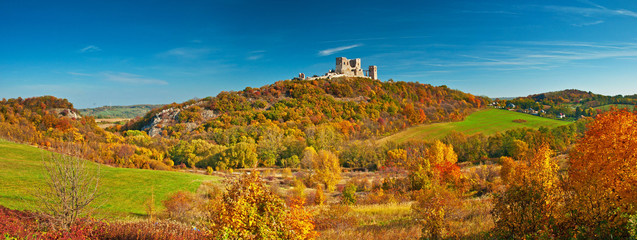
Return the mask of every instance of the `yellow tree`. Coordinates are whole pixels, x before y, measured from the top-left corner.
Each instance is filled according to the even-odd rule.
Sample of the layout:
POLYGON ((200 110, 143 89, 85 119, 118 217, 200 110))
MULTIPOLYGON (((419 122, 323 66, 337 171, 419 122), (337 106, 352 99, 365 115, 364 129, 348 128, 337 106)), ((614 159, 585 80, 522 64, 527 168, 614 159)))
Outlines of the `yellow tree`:
POLYGON ((338 181, 341 177, 341 169, 338 157, 333 153, 327 150, 320 150, 317 154, 313 156, 312 163, 313 174, 312 177, 315 181, 325 184, 327 191, 333 191, 338 181))
POLYGON ((211 200, 209 208, 210 214, 210 221, 208 225, 218 239, 314 239, 317 235, 314 229, 314 224, 310 213, 303 208, 304 201, 294 201, 288 207, 283 200, 273 193, 269 189, 256 173, 249 175, 243 175, 235 182, 230 185, 222 196, 211 200))
POLYGON ((637 199, 637 113, 625 110, 611 111, 597 116, 595 120, 587 125, 588 129, 584 136, 570 153, 569 185, 574 193, 568 204, 573 225, 579 229, 579 234, 589 238, 604 238, 613 237, 624 238, 628 236, 626 228, 628 221, 628 215, 635 214, 637 199))
POLYGON ((506 190, 495 197, 495 205, 493 211, 496 223, 496 231, 506 238, 517 237, 540 237, 552 234, 552 228, 559 219, 562 203, 557 161, 551 157, 552 153, 548 145, 544 144, 537 151, 535 155, 525 160, 515 163, 509 158, 502 158, 504 164, 501 175, 505 176, 506 190))

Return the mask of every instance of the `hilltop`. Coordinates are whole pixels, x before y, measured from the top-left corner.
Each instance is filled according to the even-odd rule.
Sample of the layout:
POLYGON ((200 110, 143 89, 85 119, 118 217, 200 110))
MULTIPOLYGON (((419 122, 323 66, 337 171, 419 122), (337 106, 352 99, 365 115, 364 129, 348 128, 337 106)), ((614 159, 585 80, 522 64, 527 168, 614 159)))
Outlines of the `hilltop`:
POLYGON ((195 135, 233 128, 272 124, 284 129, 295 129, 304 131, 315 126, 326 124, 332 125, 348 137, 360 139, 391 133, 410 126, 426 123, 460 120, 475 110, 486 106, 487 98, 478 97, 442 86, 435 87, 430 85, 410 82, 390 81, 385 82, 367 78, 346 77, 344 78, 308 80, 287 80, 257 88, 248 88, 235 92, 222 92, 215 97, 188 101, 181 104, 171 104, 151 111, 142 118, 127 125, 121 130, 144 130, 152 136, 160 135, 166 137, 195 135))

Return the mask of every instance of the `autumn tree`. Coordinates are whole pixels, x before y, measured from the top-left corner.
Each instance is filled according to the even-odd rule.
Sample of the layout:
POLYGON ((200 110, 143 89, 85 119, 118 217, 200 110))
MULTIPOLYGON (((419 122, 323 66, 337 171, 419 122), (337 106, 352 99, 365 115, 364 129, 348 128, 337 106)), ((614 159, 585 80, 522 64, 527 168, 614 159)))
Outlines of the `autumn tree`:
POLYGON ((336 185, 338 181, 341 177, 341 169, 338 157, 330 151, 326 150, 321 150, 315 155, 313 155, 312 162, 312 179, 315 181, 325 185, 328 191, 334 191, 336 185))
POLYGON ((275 165, 278 159, 280 159, 280 153, 286 148, 283 144, 284 136, 283 132, 279 127, 274 126, 265 128, 259 139, 258 143, 257 150, 259 157, 262 161, 262 165, 266 167, 270 167, 275 165))
POLYGON ((568 203, 571 220, 571 224, 577 227, 577 233, 586 238, 628 238, 628 233, 627 229, 629 216, 635 214, 637 199, 637 155, 635 149, 637 149, 637 113, 624 110, 619 110, 598 115, 594 121, 590 123, 584 137, 579 141, 570 153, 570 163, 568 185, 573 194, 568 203))
POLYGON ((227 191, 219 198, 213 199, 210 204, 210 220, 207 226, 221 239, 314 239, 316 235, 311 215, 303 207, 303 202, 294 202, 288 206, 277 195, 273 194, 260 178, 258 173, 250 174, 244 174, 235 182, 228 186, 227 191))
POLYGON ((506 183, 506 189, 495 197, 495 205, 492 212, 495 218, 496 232, 506 238, 543 237, 551 236, 560 217, 563 202, 558 171, 558 166, 547 144, 540 147, 534 156, 516 163, 509 158, 502 158, 504 165, 502 171, 506 183))
POLYGON ((414 194, 416 201, 411 208, 414 215, 414 219, 422 226, 421 231, 421 239, 441 239, 445 237, 451 237, 452 233, 448 231, 449 220, 457 209, 459 209, 461 203, 455 192, 440 186, 436 186, 432 188, 416 191, 414 194))

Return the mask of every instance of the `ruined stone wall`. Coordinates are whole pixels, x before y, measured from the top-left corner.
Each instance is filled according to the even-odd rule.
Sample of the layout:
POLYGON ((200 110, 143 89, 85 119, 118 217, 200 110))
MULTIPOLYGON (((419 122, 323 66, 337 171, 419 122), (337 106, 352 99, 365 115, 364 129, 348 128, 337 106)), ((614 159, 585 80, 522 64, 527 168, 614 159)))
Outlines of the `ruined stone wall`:
POLYGON ((377 66, 372 66, 374 65, 370 66, 369 67, 369 72, 368 74, 370 78, 376 80, 378 79, 377 72, 377 66))

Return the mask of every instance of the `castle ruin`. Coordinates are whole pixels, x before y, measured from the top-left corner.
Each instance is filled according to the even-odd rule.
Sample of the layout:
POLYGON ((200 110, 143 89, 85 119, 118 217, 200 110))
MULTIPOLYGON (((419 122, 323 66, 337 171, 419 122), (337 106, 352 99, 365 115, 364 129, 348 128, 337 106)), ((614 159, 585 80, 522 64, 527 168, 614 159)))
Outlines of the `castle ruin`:
POLYGON ((368 70, 363 70, 361 67, 361 58, 352 59, 348 59, 344 57, 336 57, 336 68, 329 71, 325 74, 323 76, 319 76, 306 78, 304 73, 299 73, 299 78, 308 80, 321 79, 325 78, 329 79, 337 77, 361 77, 365 78, 378 79, 377 70, 377 66, 369 66, 368 70))

